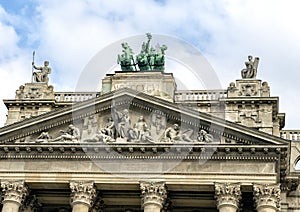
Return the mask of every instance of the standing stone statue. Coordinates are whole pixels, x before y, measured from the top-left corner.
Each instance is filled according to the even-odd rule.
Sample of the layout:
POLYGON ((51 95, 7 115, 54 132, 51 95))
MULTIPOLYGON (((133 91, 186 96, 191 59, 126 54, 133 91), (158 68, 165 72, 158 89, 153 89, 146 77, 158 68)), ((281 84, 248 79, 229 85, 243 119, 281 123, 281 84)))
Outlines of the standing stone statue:
POLYGON ((32 63, 33 68, 37 70, 41 70, 39 71, 33 72, 33 78, 34 82, 43 82, 48 83, 49 81, 48 74, 52 73, 51 72, 51 68, 49 66, 49 62, 47 61, 44 62, 44 67, 39 67, 35 66, 34 60, 32 63))
POLYGON ((248 57, 248 61, 245 62, 246 68, 241 71, 241 74, 243 79, 246 78, 256 78, 257 71, 259 60, 259 58, 257 57, 255 57, 254 61, 252 60, 253 58, 250 54, 248 57))

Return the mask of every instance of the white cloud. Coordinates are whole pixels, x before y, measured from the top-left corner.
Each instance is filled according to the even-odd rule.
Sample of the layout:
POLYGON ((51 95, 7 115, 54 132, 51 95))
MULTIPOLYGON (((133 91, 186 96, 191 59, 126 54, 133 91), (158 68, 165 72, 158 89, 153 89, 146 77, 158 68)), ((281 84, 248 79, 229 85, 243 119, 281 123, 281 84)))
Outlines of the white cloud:
MULTIPOLYGON (((0 36, 1 34, 0 43, 0 47, 1 51, 0 56, 0 71, 1 75, 0 80, 0 98, 3 99, 14 98, 15 91, 20 85, 24 83, 24 80, 30 80, 31 67, 30 62, 28 63, 28 59, 24 53, 24 49, 19 48, 17 44, 20 39, 15 30, 13 26, 8 23, 13 20, 13 17, 7 14, 0 5, 0 36)), ((4 104, 0 104, 0 121, 2 126, 6 119, 7 110, 4 104)))
MULTIPOLYGON (((214 68, 225 88, 231 81, 240 78, 240 71, 243 67, 249 53, 261 58, 257 77, 270 83, 272 95, 280 96, 280 112, 287 112, 287 127, 292 128, 299 128, 297 110, 300 103, 295 99, 300 89, 300 83, 298 83, 300 64, 298 57, 300 50, 300 28, 296 26, 300 15, 298 11, 299 5, 298 1, 268 0, 263 1, 255 0, 240 0, 234 1, 224 0, 216 1, 202 0, 179 1, 169 0, 158 2, 148 0, 144 1, 82 1, 36 0, 35 17, 29 19, 22 14, 7 14, 0 5, 0 45, 1 49, 0 58, 1 82, 1 90, 5 87, 7 91, 1 91, 0 98, 14 98, 13 94, 18 86, 30 80, 30 66, 32 49, 37 51, 36 58, 38 64, 42 64, 42 60, 49 60, 53 71, 50 77, 50 82, 55 85, 55 90, 74 90, 79 75, 92 56, 109 44, 122 38, 147 32, 174 35, 186 40, 199 48, 208 59, 214 68), (12 76, 16 78, 9 84, 4 78, 12 76), (24 35, 28 46, 20 45, 20 39, 24 40, 24 35), (21 32, 16 28, 21 25, 25 29, 21 32)), ((100 66, 98 71, 103 71, 100 66)))

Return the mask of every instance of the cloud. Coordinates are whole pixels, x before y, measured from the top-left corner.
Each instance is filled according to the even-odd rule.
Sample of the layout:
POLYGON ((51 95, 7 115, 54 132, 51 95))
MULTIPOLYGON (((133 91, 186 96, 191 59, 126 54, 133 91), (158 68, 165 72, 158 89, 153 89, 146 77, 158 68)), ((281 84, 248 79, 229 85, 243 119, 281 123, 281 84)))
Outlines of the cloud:
MULTIPOLYGON (((261 58, 257 77, 270 83, 272 96, 280 96, 280 112, 287 112, 287 128, 296 128, 300 115, 296 114, 300 103, 294 99, 300 89, 299 76, 300 63, 298 57, 300 50, 300 30, 297 26, 297 22, 300 18, 297 9, 300 3, 295 0, 285 1, 281 0, 275 1, 243 0, 231 1, 227 0, 213 1, 206 0, 200 1, 196 0, 180 1, 171 0, 159 1, 122 1, 114 0, 110 1, 36 0, 19 12, 10 10, 9 14, 0 5, 0 45, 1 49, 0 58, 1 82, 1 89, 8 90, 1 92, 0 98, 14 98, 14 92, 20 85, 30 81, 30 68, 32 50, 36 50, 36 64, 41 65, 44 60, 49 60, 53 72, 50 77, 50 81, 57 91, 73 91, 81 72, 92 57, 109 44, 123 38, 148 32, 177 36, 197 47, 209 61, 214 68, 224 88, 233 80, 240 78, 240 71, 243 67, 249 53, 261 58), (15 76, 10 84, 5 77, 15 76)), ((169 65, 175 70, 179 70, 177 66, 169 65)), ((99 67, 99 71, 106 72, 99 67)))
MULTIPOLYGON (((0 71, 1 75, 0 80, 0 99, 14 98, 15 90, 22 84, 26 81, 30 80, 31 66, 29 60, 24 53, 26 51, 18 46, 20 39, 14 27, 9 23, 15 19, 7 13, 0 5, 0 32, 1 36, 0 41, 0 47, 1 51, 0 56, 0 71)), ((0 122, 2 126, 6 119, 7 110, 4 104, 0 104, 0 112, 1 110, 0 118, 0 122)))

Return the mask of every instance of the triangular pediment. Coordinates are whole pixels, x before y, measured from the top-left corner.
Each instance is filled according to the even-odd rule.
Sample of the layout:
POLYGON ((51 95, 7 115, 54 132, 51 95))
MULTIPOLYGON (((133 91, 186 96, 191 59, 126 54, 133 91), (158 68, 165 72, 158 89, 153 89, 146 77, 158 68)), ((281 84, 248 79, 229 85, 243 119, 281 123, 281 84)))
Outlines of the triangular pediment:
POLYGON ((109 142, 115 144, 150 143, 153 144, 192 143, 199 144, 242 145, 285 146, 289 144, 283 139, 219 118, 187 108, 181 105, 126 88, 102 95, 99 97, 64 108, 53 111, 4 127, 0 129, 0 138, 2 143, 45 143, 55 143, 64 142, 68 143, 79 142, 109 142), (68 130, 69 124, 73 124, 80 132, 80 139, 74 140, 61 136, 61 130, 68 130), (109 120, 114 122, 114 131, 110 132, 105 131, 109 124, 109 120), (50 138, 44 140, 42 133, 50 138))

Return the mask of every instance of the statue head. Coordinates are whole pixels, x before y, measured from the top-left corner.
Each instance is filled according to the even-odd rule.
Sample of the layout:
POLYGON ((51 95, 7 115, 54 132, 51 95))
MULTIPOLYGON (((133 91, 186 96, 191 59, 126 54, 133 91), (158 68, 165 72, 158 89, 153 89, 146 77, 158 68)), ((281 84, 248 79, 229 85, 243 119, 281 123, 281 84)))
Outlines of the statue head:
POLYGON ((71 128, 72 130, 76 128, 73 126, 75 125, 71 124, 68 126, 70 130, 71 128))
POLYGON ((150 40, 152 37, 151 33, 146 33, 147 38, 150 40))
POLYGON ((145 121, 144 116, 140 116, 138 121, 140 122, 144 122, 145 121))
POLYGON ((44 66, 48 66, 49 65, 49 61, 44 61, 44 66))
POLYGON ((178 124, 174 124, 173 127, 175 130, 179 130, 179 125, 178 124))
POLYGON ((248 57, 249 62, 250 61, 254 58, 250 55, 248 57))

